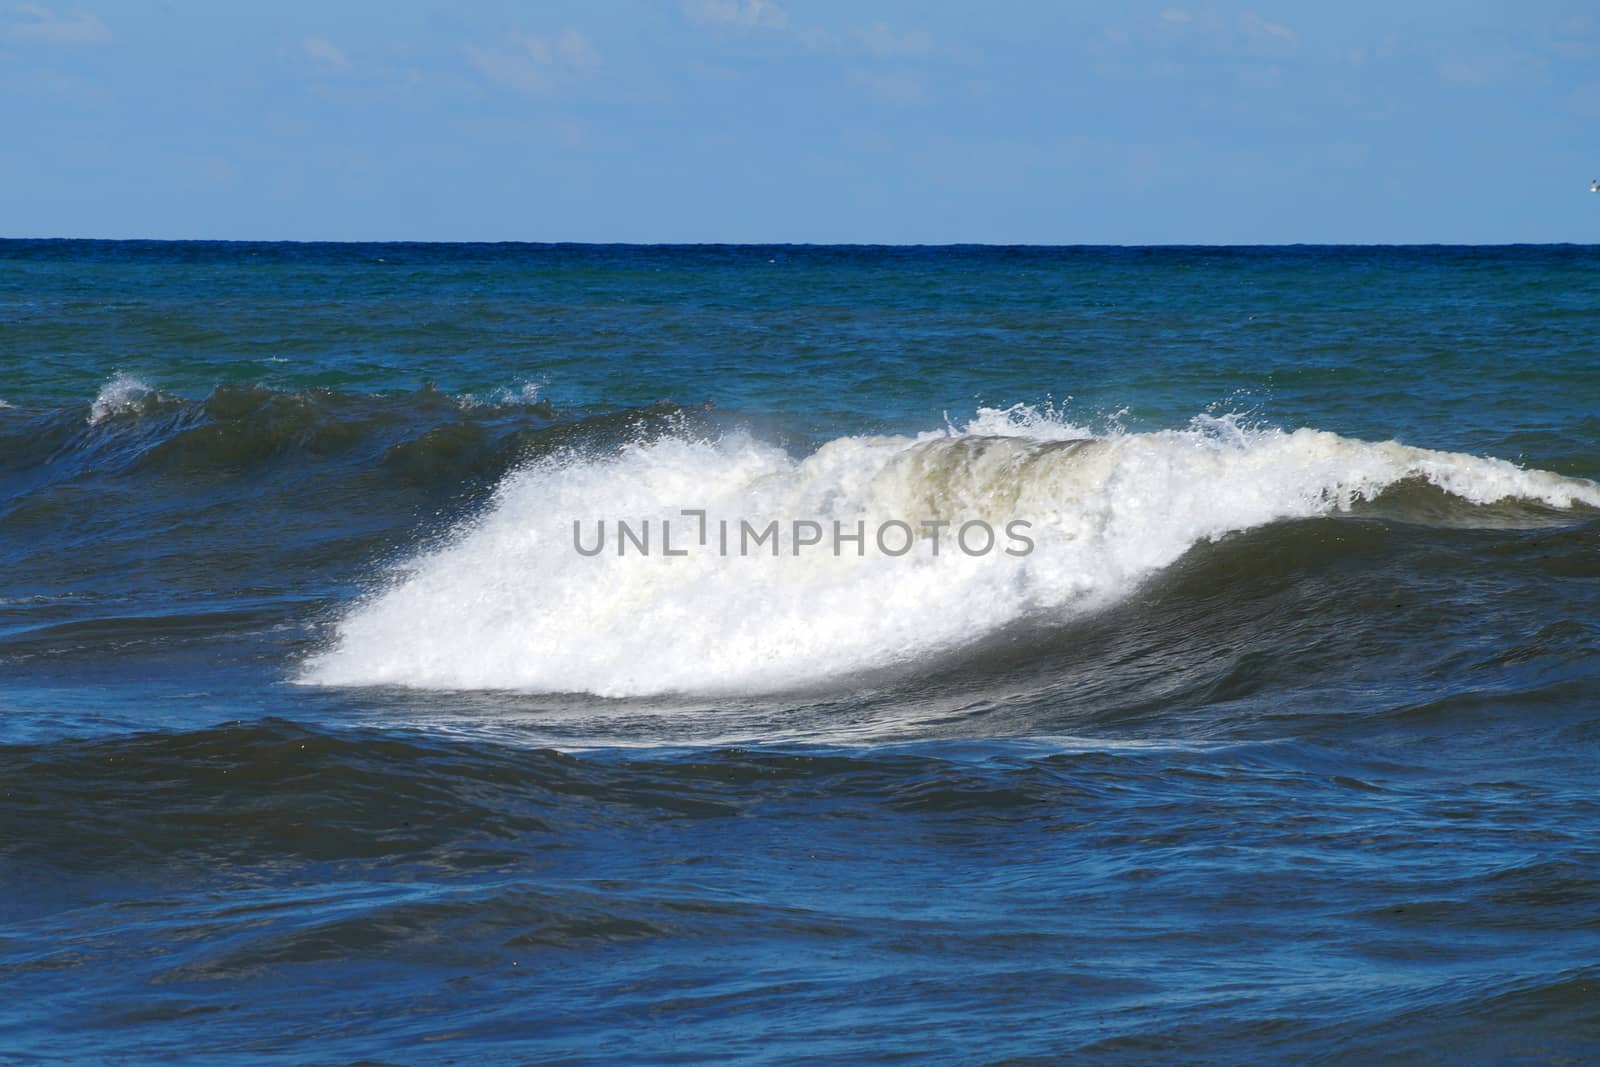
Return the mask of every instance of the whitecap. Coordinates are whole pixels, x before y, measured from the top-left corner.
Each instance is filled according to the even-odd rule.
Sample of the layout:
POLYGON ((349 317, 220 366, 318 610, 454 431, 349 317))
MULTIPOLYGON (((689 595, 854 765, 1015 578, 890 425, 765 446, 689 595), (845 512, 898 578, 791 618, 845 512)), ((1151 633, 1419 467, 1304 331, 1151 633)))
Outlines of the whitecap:
POLYGON ((711 441, 668 438, 605 455, 544 459, 507 475, 487 510, 442 545, 420 553, 344 618, 331 645, 306 663, 300 680, 311 683, 591 693, 606 696, 775 692, 829 682, 856 672, 920 664, 1025 619, 1063 620, 1114 603, 1199 543, 1284 520, 1330 515, 1369 500, 1401 481, 1419 479, 1474 505, 1518 498, 1555 508, 1600 507, 1600 485, 1490 458, 1361 440, 1309 428, 1291 431, 1246 426, 1235 417, 1199 416, 1182 429, 1094 434, 1051 413, 1015 408, 981 410, 969 423, 915 436, 843 437, 800 459, 743 435, 711 441), (947 521, 942 552, 932 554, 933 536, 908 555, 801 548, 786 523, 797 518, 822 522, 947 521), (670 519, 677 548, 698 536, 682 509, 705 509, 707 523, 780 520, 779 554, 720 554, 715 532, 681 558, 662 555, 660 520, 670 519), (654 520, 655 553, 619 555, 614 539, 598 557, 583 556, 574 546, 574 521, 592 546, 597 519, 654 520), (958 524, 981 519, 998 531, 1017 519, 1028 521, 1032 552, 967 555, 952 542, 958 524))

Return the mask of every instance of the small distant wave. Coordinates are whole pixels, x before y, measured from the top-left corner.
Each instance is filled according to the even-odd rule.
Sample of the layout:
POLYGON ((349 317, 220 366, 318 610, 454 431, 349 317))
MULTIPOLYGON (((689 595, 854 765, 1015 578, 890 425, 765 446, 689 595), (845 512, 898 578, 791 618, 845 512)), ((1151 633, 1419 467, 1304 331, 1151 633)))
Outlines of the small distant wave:
MULTIPOLYGON (((89 426, 97 426, 118 416, 147 414, 183 402, 181 398, 164 395, 138 376, 119 370, 101 388, 93 400, 86 420, 89 426)), ((530 409, 553 415, 554 409, 543 395, 545 383, 531 380, 481 393, 463 393, 447 398, 459 409, 469 412, 484 412, 499 408, 530 409)), ((238 406, 234 401, 241 396, 284 398, 303 404, 344 395, 328 389, 284 391, 261 385, 222 385, 216 387, 206 400, 189 402, 193 404, 219 404, 231 408, 238 406)), ((432 384, 426 384, 414 394, 418 399, 446 398, 432 384)), ((0 409, 13 406, 0 399, 0 409)))
POLYGON ((101 389, 92 403, 87 420, 89 425, 95 426, 117 416, 142 411, 150 401, 158 397, 158 393, 144 381, 126 372, 118 371, 101 389))
POLYGON ((559 437, 585 421, 581 415, 563 416, 540 394, 538 384, 517 385, 470 402, 429 385, 410 391, 363 393, 321 387, 283 389, 261 384, 219 384, 199 398, 165 392, 129 372, 119 372, 104 383, 90 403, 17 411, 26 416, 0 431, 0 471, 46 471, 40 485, 95 472, 210 477, 253 470, 303 476, 305 464, 344 463, 354 470, 375 468, 409 483, 490 485, 527 451, 537 451, 546 430, 559 437))
POLYGON ((465 393, 458 395, 457 400, 464 409, 487 408, 511 406, 529 407, 546 403, 542 395, 544 383, 536 381, 526 381, 511 387, 501 387, 486 394, 474 393, 465 393))
POLYGON ((1199 417, 1182 430, 1094 433, 1046 411, 983 409, 967 423, 916 436, 839 437, 800 460, 746 435, 658 438, 603 453, 565 453, 530 462, 503 479, 489 508, 445 545, 422 553, 341 622, 332 646, 306 663, 301 681, 335 685, 392 684, 422 688, 584 692, 607 696, 778 691, 826 683, 847 674, 919 666, 1025 621, 1061 622, 1115 603, 1198 544, 1279 522, 1344 514, 1413 482, 1474 508, 1517 501, 1548 509, 1600 509, 1600 485, 1487 458, 1351 439, 1323 431, 1249 427, 1236 417, 1199 417), (573 521, 676 516, 681 508, 704 508, 709 522, 804 518, 875 524, 886 519, 1031 523, 1032 553, 1013 555, 803 553, 786 538, 777 556, 729 557, 706 551, 679 558, 578 554, 573 545, 573 521))

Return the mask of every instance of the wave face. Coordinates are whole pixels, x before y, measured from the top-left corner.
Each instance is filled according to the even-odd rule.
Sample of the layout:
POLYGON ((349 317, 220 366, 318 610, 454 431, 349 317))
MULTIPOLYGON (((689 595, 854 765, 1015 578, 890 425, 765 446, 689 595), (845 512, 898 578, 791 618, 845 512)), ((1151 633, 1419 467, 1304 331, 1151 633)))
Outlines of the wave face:
MULTIPOLYGON (((1327 432, 1247 427, 1234 417, 1199 417, 1182 430, 1101 435, 1030 409, 982 410, 969 424, 920 435, 836 438, 800 460, 742 433, 715 438, 667 437, 602 455, 569 453, 541 459, 507 476, 482 515, 407 563, 340 623, 332 646, 308 661, 299 680, 318 684, 589 693, 608 697, 775 692, 820 685, 863 672, 910 669, 1018 625, 1056 624, 1115 603, 1198 544, 1283 521, 1349 513, 1405 485, 1426 489, 1418 514, 1454 507, 1458 525, 1480 510, 1483 525, 1537 523, 1552 510, 1600 508, 1600 485, 1475 456, 1351 439, 1327 432), (602 521, 677 523, 680 558, 645 554, 613 537, 596 557, 578 552, 574 538, 594 550, 602 521), (956 531, 978 520, 997 532, 1022 519, 1033 549, 1010 554, 975 528, 963 551, 956 531), (893 556, 879 547, 873 533, 895 519, 926 534, 916 550, 893 556), (777 555, 734 537, 725 556, 715 530, 763 527, 777 519, 777 555), (867 532, 864 545, 831 541, 832 523, 867 532), (794 528, 793 519, 815 520, 824 532, 820 547, 794 528), (699 517, 682 517, 683 508, 706 511, 707 545, 695 544, 699 517)), ((899 534, 885 537, 890 553, 906 544, 899 534)))

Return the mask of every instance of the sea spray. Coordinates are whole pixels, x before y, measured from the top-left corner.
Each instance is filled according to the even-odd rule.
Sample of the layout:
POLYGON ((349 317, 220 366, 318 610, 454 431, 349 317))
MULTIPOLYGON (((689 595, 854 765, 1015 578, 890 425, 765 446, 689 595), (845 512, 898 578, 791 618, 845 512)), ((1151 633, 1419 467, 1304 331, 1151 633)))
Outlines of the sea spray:
POLYGON ((156 391, 140 379, 124 371, 118 371, 106 382, 92 402, 87 420, 89 425, 94 426, 119 415, 142 410, 147 402, 157 397, 156 391))
POLYGON ((1600 485, 1490 459, 1348 438, 1312 429, 1250 428, 1233 418, 1199 417, 1184 429, 1094 436, 1062 420, 985 408, 968 425, 915 436, 843 437, 800 459, 740 433, 713 440, 668 437, 599 456, 571 454, 532 463, 505 477, 488 509, 444 545, 409 561, 340 623, 330 646, 305 664, 300 681, 332 685, 393 684, 426 688, 588 692, 605 696, 776 691, 821 684, 855 673, 923 662, 1023 620, 1063 620, 1117 601, 1198 543, 1275 522, 1343 512, 1401 482, 1419 480, 1474 506, 1516 497, 1554 508, 1600 507, 1600 485), (573 550, 572 525, 608 516, 667 516, 702 509, 712 524, 792 517, 881 524, 907 515, 961 523, 1027 521, 1035 547, 1025 554, 799 553, 792 543, 771 554, 587 554, 573 550))

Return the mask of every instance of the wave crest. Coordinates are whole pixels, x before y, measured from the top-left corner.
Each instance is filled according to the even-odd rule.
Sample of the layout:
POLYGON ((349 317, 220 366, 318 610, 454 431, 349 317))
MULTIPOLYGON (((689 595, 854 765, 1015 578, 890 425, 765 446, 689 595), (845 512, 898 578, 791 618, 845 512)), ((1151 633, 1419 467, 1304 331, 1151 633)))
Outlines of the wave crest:
POLYGON ((1115 602, 1199 543, 1279 521, 1336 514, 1418 479, 1474 507, 1515 498, 1549 508, 1600 508, 1600 485, 1481 457, 1351 439, 1323 431, 1250 428, 1231 417, 1197 418, 1187 429, 1095 436, 1060 419, 1030 420, 1013 411, 981 411, 970 424, 917 437, 840 437, 800 460, 741 434, 715 440, 655 439, 600 456, 573 453, 539 460, 506 476, 487 510, 443 545, 418 555, 343 620, 330 647, 306 663, 300 681, 336 685, 391 684, 427 688, 587 692, 605 696, 776 691, 828 682, 842 675, 919 663, 1029 619, 1061 620, 1115 602), (1025 555, 918 552, 893 558, 877 552, 802 551, 785 532, 777 555, 727 556, 706 549, 678 558, 605 552, 590 559, 573 548, 573 522, 675 518, 683 508, 705 509, 708 522, 776 519, 1030 522, 1035 548, 1025 555))
POLYGON ((160 401, 160 394, 142 380, 124 371, 118 371, 101 388, 92 403, 87 418, 88 425, 95 426, 121 415, 144 413, 160 401))

